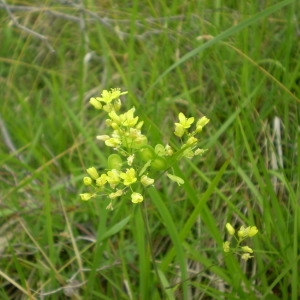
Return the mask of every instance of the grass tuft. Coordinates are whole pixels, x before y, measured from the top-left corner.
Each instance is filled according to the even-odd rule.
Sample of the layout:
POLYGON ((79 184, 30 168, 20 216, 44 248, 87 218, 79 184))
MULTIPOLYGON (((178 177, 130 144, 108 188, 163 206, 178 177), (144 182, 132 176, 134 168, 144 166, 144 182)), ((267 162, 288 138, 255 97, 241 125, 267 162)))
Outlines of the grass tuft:
POLYGON ((300 164, 299 105, 300 101, 299 18, 300 4, 294 0, 272 1, 134 1, 129 4, 125 1, 38 1, 24 1, 0 2, 0 100, 0 217, 0 299, 293 299, 299 299, 300 164), (144 122, 147 136, 156 142, 167 142, 179 112, 199 118, 205 115, 211 120, 203 132, 201 146, 209 149, 202 158, 184 161, 174 170, 186 182, 181 188, 162 179, 157 189, 150 188, 142 207, 133 206, 125 201, 120 201, 112 212, 106 210, 107 198, 82 203, 78 195, 84 190, 82 180, 86 168, 93 165, 99 170, 106 167, 107 150, 93 137, 104 133, 105 116, 90 107, 88 98, 99 96, 102 90, 117 87, 129 91, 124 104, 127 109, 134 106, 144 122), (242 225, 258 226, 259 234, 250 241, 255 257, 245 262, 223 252, 222 243, 228 238, 224 227, 228 221, 237 229, 242 225))

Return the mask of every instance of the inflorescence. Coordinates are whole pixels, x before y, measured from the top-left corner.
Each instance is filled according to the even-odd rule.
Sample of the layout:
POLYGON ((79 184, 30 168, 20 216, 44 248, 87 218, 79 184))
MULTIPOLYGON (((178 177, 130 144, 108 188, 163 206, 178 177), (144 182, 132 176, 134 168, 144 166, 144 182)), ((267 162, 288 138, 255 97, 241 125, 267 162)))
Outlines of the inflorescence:
POLYGON ((234 247, 230 247, 231 241, 225 241, 223 244, 223 248, 224 252, 231 252, 240 255, 243 260, 247 260, 254 257, 250 255, 254 252, 253 249, 246 245, 242 245, 242 244, 247 238, 251 238, 257 234, 258 230, 256 226, 250 226, 246 227, 242 226, 240 228, 236 234, 236 231, 230 223, 227 223, 226 226, 227 232, 228 230, 229 235, 234 237, 236 241, 236 245, 234 247))
POLYGON ((99 195, 104 196, 111 200, 106 209, 113 209, 113 200, 129 193, 132 203, 139 203, 143 201, 142 189, 146 187, 153 186, 159 172, 165 172, 170 180, 174 181, 179 185, 184 184, 183 179, 173 174, 167 172, 175 162, 184 157, 189 158, 196 156, 202 156, 206 149, 197 148, 198 140, 196 135, 200 133, 205 125, 209 122, 208 118, 204 116, 197 121, 193 130, 191 128, 195 121, 194 117, 187 118, 182 112, 179 113, 178 120, 175 124, 174 134, 181 140, 181 146, 178 150, 173 148, 168 144, 164 145, 160 144, 152 145, 148 140, 147 136, 141 132, 144 122, 139 120, 139 116, 135 116, 135 108, 133 107, 124 113, 120 113, 122 104, 120 98, 121 95, 127 94, 127 92, 121 92, 120 89, 111 89, 110 91, 104 90, 100 97, 94 97, 90 99, 90 103, 95 109, 104 111, 107 114, 106 125, 112 132, 108 135, 101 135, 97 136, 98 140, 103 141, 106 146, 112 148, 115 153, 111 154, 107 160, 107 168, 105 172, 100 175, 95 167, 91 167, 86 170, 89 176, 84 177, 83 181, 86 186, 90 186, 93 192, 80 194, 81 199, 86 201, 99 195))

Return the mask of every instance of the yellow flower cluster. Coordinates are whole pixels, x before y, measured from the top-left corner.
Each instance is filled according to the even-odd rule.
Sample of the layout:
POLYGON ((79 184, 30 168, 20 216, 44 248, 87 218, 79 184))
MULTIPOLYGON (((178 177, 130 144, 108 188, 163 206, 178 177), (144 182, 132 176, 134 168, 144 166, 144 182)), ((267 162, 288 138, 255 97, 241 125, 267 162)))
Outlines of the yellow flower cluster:
POLYGON ((181 147, 182 151, 183 151, 182 156, 189 158, 191 158, 197 155, 201 155, 208 149, 201 149, 196 147, 198 140, 195 136, 197 133, 201 132, 203 128, 209 121, 209 119, 205 116, 199 119, 196 124, 195 128, 193 131, 189 132, 189 130, 191 126, 194 122, 194 117, 188 118, 181 112, 178 114, 179 123, 175 123, 175 129, 174 134, 179 137, 181 138, 185 137, 185 143, 183 143, 181 147))
MULTIPOLYGON (((121 196, 127 192, 128 188, 132 191, 131 195, 131 201, 134 203, 138 203, 143 201, 143 196, 139 193, 133 191, 131 185, 137 182, 139 177, 139 182, 145 187, 152 185, 154 183, 154 179, 151 178, 146 175, 138 176, 134 168, 128 168, 124 171, 116 169, 111 169, 104 173, 100 175, 97 171, 95 167, 91 167, 86 170, 90 177, 84 177, 83 181, 85 185, 90 186, 88 185, 94 186, 97 193, 86 193, 80 194, 82 200, 87 201, 96 196, 96 194, 102 192, 108 196, 111 201, 121 196)), ((114 209, 111 202, 107 208, 114 209)))
POLYGON ((236 245, 232 248, 230 245, 232 241, 225 241, 223 244, 223 248, 224 252, 232 252, 241 255, 242 260, 249 260, 247 259, 254 257, 250 255, 250 254, 254 252, 251 248, 246 245, 242 247, 241 243, 243 242, 248 238, 250 238, 254 236, 258 233, 258 230, 256 226, 250 226, 246 227, 242 226, 240 228, 237 232, 237 234, 236 235, 236 231, 230 223, 226 223, 226 228, 229 234, 230 235, 234 237, 236 241, 236 245))
MULTIPOLYGON (((198 140, 195 136, 210 120, 203 116, 196 124, 194 131, 189 132, 190 127, 194 122, 194 118, 186 118, 183 113, 179 113, 179 123, 175 123, 175 135, 185 140, 180 149, 176 151, 169 145, 158 144, 153 147, 148 144, 148 139, 141 131, 143 125, 143 121, 139 121, 139 117, 135 115, 135 108, 133 107, 124 113, 120 113, 121 105, 120 96, 128 93, 126 92, 121 92, 120 89, 111 89, 110 91, 104 90, 100 97, 94 97, 90 99, 90 103, 95 109, 102 110, 107 113, 106 126, 111 129, 111 135, 98 135, 97 139, 104 142, 107 147, 111 147, 116 153, 109 155, 107 162, 107 170, 104 174, 99 174, 96 168, 92 167, 87 169, 88 176, 84 177, 83 181, 86 186, 90 186, 95 190, 91 193, 84 193, 80 195, 82 200, 87 201, 99 194, 106 195, 110 202, 106 209, 113 209, 113 200, 130 192, 130 198, 133 203, 139 203, 143 201, 143 197, 140 191, 145 187, 152 186, 154 183, 155 172, 163 172, 170 168, 173 162, 183 157, 191 158, 195 155, 201 155, 207 150, 196 148, 198 140)), ((168 178, 179 185, 184 184, 183 179, 173 174, 167 174, 168 178)))

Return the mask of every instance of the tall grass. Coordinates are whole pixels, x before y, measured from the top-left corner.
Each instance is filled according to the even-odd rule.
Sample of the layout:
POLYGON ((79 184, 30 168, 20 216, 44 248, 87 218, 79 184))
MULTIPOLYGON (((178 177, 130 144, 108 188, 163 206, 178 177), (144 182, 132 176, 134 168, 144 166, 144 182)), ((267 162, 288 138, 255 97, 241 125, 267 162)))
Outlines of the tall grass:
POLYGON ((142 1, 107 1, 88 0, 79 2, 39 1, 0 3, 0 82, 1 120, 0 167, 0 242, 0 299, 147 299, 299 299, 299 261, 300 188, 299 81, 300 76, 299 45, 299 3, 295 1, 142 1), (82 179, 88 166, 105 168, 108 151, 95 140, 95 135, 103 133, 105 116, 91 108, 87 100, 114 86, 130 91, 124 104, 128 108, 135 106, 139 115, 144 119, 147 136, 155 142, 166 142, 173 133, 173 124, 180 111, 197 118, 205 114, 212 120, 202 133, 202 146, 209 149, 201 159, 186 160, 177 167, 176 172, 186 183, 179 187, 162 179, 156 188, 150 188, 143 205, 134 206, 124 200, 117 204, 113 212, 106 210, 107 198, 82 203, 78 195, 83 191, 82 179), (222 243, 226 238, 225 225, 228 221, 235 226, 256 225, 260 234, 253 239, 254 258, 242 263, 238 257, 223 254, 222 243), (7 10, 16 18, 15 27, 7 10), (20 25, 36 33, 26 32, 20 25))

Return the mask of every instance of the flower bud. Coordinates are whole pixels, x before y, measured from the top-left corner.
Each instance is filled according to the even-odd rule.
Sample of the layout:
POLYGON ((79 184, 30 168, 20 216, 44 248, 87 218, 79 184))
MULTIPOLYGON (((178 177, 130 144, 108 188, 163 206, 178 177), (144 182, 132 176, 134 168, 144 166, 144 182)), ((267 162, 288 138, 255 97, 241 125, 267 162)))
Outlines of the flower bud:
POLYGON ((175 123, 175 129, 174 134, 177 136, 181 138, 183 136, 185 132, 185 128, 180 124, 179 123, 175 123))
POLYGON ((254 257, 252 256, 248 253, 244 253, 241 257, 242 259, 247 261, 248 259, 254 257))
POLYGON ((165 147, 166 155, 169 156, 173 155, 174 152, 173 151, 170 145, 167 144, 165 147))
POLYGON ((92 179, 96 180, 99 176, 99 175, 95 167, 90 167, 92 168, 89 168, 86 170, 88 174, 89 174, 92 179))
POLYGON ((121 142, 122 141, 118 138, 109 138, 109 139, 105 141, 105 144, 106 146, 116 148, 120 146, 121 142))
POLYGON ((230 242, 229 241, 225 241, 223 244, 223 251, 226 252, 230 252, 230 242))
POLYGON ((203 128, 210 120, 206 117, 205 116, 200 119, 198 121, 196 125, 196 131, 198 132, 202 131, 203 128))
POLYGON ((100 177, 96 179, 96 185, 100 187, 103 187, 107 182, 107 175, 105 174, 101 174, 101 175, 100 177))
POLYGON ((194 153, 195 156, 199 155, 200 156, 204 154, 207 150, 208 149, 203 149, 197 148, 194 153))
POLYGON ((250 247, 246 246, 243 246, 241 247, 243 252, 249 253, 253 253, 253 251, 250 247))
POLYGON ((250 237, 252 237, 258 233, 258 230, 256 226, 254 226, 250 227, 250 229, 248 235, 250 237))
POLYGON ((128 155, 127 162, 129 166, 132 166, 134 159, 135 155, 133 154, 129 156, 128 155))
POLYGON ((96 98, 92 97, 89 102, 94 108, 100 110, 102 107, 102 105, 96 98))
POLYGON ((154 183, 154 179, 150 178, 145 175, 144 174, 141 178, 141 180, 140 180, 144 187, 146 187, 152 185, 154 183))
POLYGON ((165 147, 161 144, 157 144, 154 149, 155 153, 159 156, 165 156, 166 154, 165 147))
POLYGON ((188 138, 187 142, 186 140, 186 145, 189 145, 190 146, 194 144, 198 141, 198 139, 192 136, 193 137, 188 138))
POLYGON ((88 186, 92 184, 92 178, 88 177, 84 177, 83 179, 84 185, 88 186))
POLYGON ((167 173, 168 178, 177 183, 178 185, 179 186, 183 184, 184 184, 184 180, 181 178, 175 175, 174 175, 167 173))
POLYGON ((95 138, 102 141, 105 141, 109 139, 110 137, 107 135, 99 135, 95 138))
POLYGON ((81 200, 86 201, 87 201, 96 196, 96 194, 86 193, 82 193, 84 194, 80 194, 81 200))
POLYGON ((123 191, 122 190, 118 190, 115 192, 111 193, 108 195, 110 199, 114 199, 121 196, 123 193, 123 191))
POLYGON ((131 194, 131 199, 132 199, 131 201, 136 204, 137 203, 139 203, 143 201, 143 197, 140 193, 134 192, 131 194))
POLYGON ((227 230, 230 235, 234 235, 235 231, 235 230, 231 224, 229 222, 228 224, 227 222, 226 227, 227 230))

